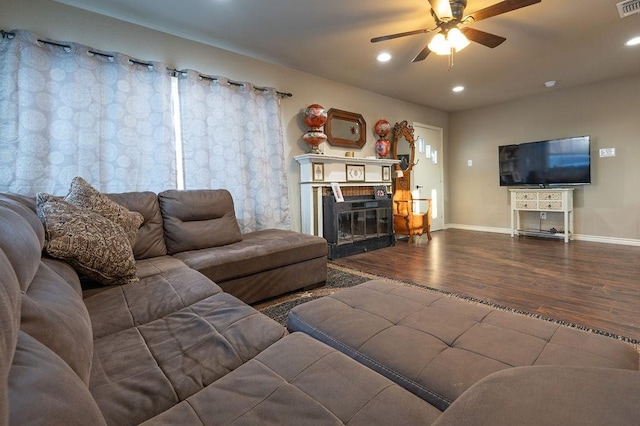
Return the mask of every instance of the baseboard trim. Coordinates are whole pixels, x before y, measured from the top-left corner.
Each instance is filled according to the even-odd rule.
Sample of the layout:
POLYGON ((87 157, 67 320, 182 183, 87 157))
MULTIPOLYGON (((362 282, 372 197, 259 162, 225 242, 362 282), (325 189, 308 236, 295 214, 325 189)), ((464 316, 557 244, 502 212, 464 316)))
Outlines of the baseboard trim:
MULTIPOLYGON (((634 246, 640 246, 640 240, 634 239, 611 237, 598 236, 581 234, 574 234, 572 239, 582 241, 594 242, 598 243, 634 246)), ((445 224, 445 229, 457 229, 474 231, 507 234, 511 234, 511 229, 507 228, 503 228, 479 226, 459 224, 450 224, 445 224)))
POLYGON ((474 231, 485 232, 497 233, 506 234, 510 234, 511 230, 508 228, 504 228, 490 227, 470 225, 458 224, 453 224, 445 224, 445 229, 457 229, 474 231))
POLYGON ((589 235, 575 234, 574 239, 582 241, 599 242, 597 243, 613 244, 635 246, 640 246, 640 240, 635 239, 631 239, 612 237, 606 237, 589 235))

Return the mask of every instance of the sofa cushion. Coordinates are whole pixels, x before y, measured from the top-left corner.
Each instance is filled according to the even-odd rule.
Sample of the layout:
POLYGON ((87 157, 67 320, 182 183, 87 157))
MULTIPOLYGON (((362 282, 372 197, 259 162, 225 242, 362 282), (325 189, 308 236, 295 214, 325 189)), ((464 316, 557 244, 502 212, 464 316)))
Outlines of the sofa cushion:
POLYGON ((185 191, 169 190, 161 192, 158 196, 164 223, 164 232, 168 253, 173 254, 185 251, 222 246, 243 240, 235 215, 233 200, 230 193, 226 190, 191 190, 185 191))
POLYGON ((542 366, 544 367, 520 367, 499 372, 485 378, 464 392, 444 413, 433 425, 485 425, 489 426, 514 425, 637 425, 640 418, 640 405, 637 400, 640 393, 640 372, 616 369, 573 367, 542 366))
POLYGON ((135 263, 131 246, 122 227, 99 214, 74 206, 51 195, 40 192, 37 196, 37 212, 45 227, 46 239, 45 251, 51 256, 65 260, 77 269, 91 278, 106 285, 131 283, 137 281, 135 263))
MULTIPOLYGON (((3 247, 0 246, 0 270, 3 271, 0 275, 0 383, 4 384, 0 386, 0 424, 8 424, 8 390, 5 384, 8 383, 9 371, 12 364, 18 338, 20 311, 20 287, 16 276, 9 260, 3 251, 3 247)), ((0 227, 0 236, 3 236, 3 229, 0 227)), ((3 220, 0 216, 0 224, 3 220)), ((5 239, 1 238, 0 243, 5 239)))
POLYGON ((374 280, 295 307, 288 316, 288 328, 292 331, 303 331, 335 347, 383 374, 443 410, 470 386, 492 373, 517 366, 554 365, 602 367, 638 370, 638 353, 632 346, 621 341, 534 318, 498 310, 417 288, 382 280, 374 280))
POLYGON ((3 206, 17 213, 30 224, 37 237, 41 248, 44 248, 45 238, 44 228, 36 213, 36 206, 35 197, 29 197, 21 195, 8 193, 0 193, 0 206, 3 206))
POLYGON ((104 194, 112 200, 125 207, 130 211, 139 212, 144 217, 144 221, 138 231, 137 238, 133 247, 134 257, 137 259, 145 259, 167 255, 167 250, 164 239, 163 230, 163 221, 157 196, 154 192, 132 192, 104 194))
POLYGON ((46 266, 54 272, 76 292, 80 296, 82 296, 82 289, 80 280, 78 274, 69 263, 47 256, 43 256, 41 260, 42 264, 46 266))
POLYGON ((69 193, 64 197, 64 201, 76 206, 99 214, 121 226, 125 233, 132 247, 135 243, 137 238, 138 230, 144 219, 140 213, 130 211, 123 206, 115 202, 95 189, 81 177, 75 177, 72 181, 69 193))
POLYGON ((0 249, 5 259, 10 260, 11 264, 9 268, 1 268, 3 279, 9 280, 14 276, 21 289, 20 310, 14 313, 13 322, 18 323, 21 330, 25 331, 47 347, 66 362, 84 382, 88 383, 92 354, 92 335, 88 314, 78 291, 79 284, 77 276, 66 263, 52 259, 41 260, 41 251, 40 234, 44 236, 44 230, 34 211, 21 204, 12 203, 0 197, 0 249))
POLYGON ((189 268, 177 268, 155 275, 145 277, 135 284, 109 287, 98 293, 85 298, 84 301, 92 321, 94 339, 154 321, 174 312, 187 308, 193 304, 210 296, 220 293, 221 289, 201 274, 189 268))
POLYGON ((303 334, 295 333, 284 338, 267 349, 245 364, 164 413, 144 424, 264 424, 373 425, 409 425, 430 424, 440 415, 440 411, 372 371, 350 359, 339 352, 303 334))
POLYGON ((39 270, 27 289, 22 295, 22 301, 20 329, 26 332, 31 336, 46 346, 68 364, 71 368, 84 382, 88 384, 93 352, 93 343, 92 328, 86 308, 81 297, 73 287, 63 278, 42 262, 39 270))
POLYGON ((293 231, 273 229, 267 229, 244 234, 242 241, 223 247, 216 247, 178 253, 174 257, 181 260, 190 267, 199 271, 216 282, 223 282, 241 277, 248 276, 267 270, 271 270, 317 258, 326 258, 327 250, 327 242, 323 238, 293 231))
POLYGON ((139 284, 111 288, 85 300, 94 324, 95 344, 90 389, 109 424, 136 424, 157 415, 201 390, 251 359, 286 334, 286 330, 279 324, 228 294, 221 292, 219 287, 194 270, 184 268, 141 279, 139 284))
MULTIPOLYGON (((28 219, 23 216, 20 211, 20 207, 15 205, 10 205, 0 202, 0 248, 4 253, 11 265, 12 270, 16 277, 21 289, 25 292, 39 268, 42 246, 40 238, 38 234, 31 225, 28 219)), ((34 212, 26 210, 22 212, 27 217, 34 216, 34 212)))
POLYGON ((8 424, 22 425, 49 424, 72 425, 106 425, 105 421, 87 386, 63 360, 38 341, 23 331, 20 331, 8 382, 9 418, 8 424))

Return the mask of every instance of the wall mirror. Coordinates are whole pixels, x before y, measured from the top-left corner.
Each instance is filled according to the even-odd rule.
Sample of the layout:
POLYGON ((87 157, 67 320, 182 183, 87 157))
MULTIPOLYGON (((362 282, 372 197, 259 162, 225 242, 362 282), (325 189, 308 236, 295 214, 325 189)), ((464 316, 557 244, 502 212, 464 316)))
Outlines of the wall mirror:
POLYGON ((353 113, 332 108, 327 111, 327 120, 324 127, 324 131, 327 136, 328 141, 331 145, 336 146, 356 148, 362 148, 366 141, 366 122, 361 114, 353 113))
POLYGON ((402 170, 405 175, 410 172, 414 164, 415 152, 414 129, 405 121, 398 123, 396 123, 394 127, 393 138, 393 157, 401 161, 397 166, 402 170))

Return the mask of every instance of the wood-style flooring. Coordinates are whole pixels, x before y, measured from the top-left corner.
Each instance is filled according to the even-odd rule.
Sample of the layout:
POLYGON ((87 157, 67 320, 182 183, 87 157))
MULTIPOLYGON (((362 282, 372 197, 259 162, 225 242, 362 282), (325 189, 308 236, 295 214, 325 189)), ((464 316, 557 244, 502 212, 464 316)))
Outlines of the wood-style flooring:
POLYGON ((412 244, 400 238, 395 246, 334 260, 335 264, 395 279, 412 282, 524 311, 640 340, 640 247, 578 241, 565 243, 561 240, 527 237, 511 237, 505 234, 450 229, 432 233, 433 239, 429 242, 425 235, 412 244))

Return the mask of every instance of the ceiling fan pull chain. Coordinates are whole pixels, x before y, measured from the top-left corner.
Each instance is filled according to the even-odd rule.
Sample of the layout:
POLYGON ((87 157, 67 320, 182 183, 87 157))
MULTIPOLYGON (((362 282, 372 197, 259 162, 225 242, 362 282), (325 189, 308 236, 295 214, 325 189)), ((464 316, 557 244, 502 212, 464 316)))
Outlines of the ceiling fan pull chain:
POLYGON ((454 65, 454 50, 456 50, 452 47, 451 46, 450 53, 448 63, 448 71, 451 71, 454 65))

